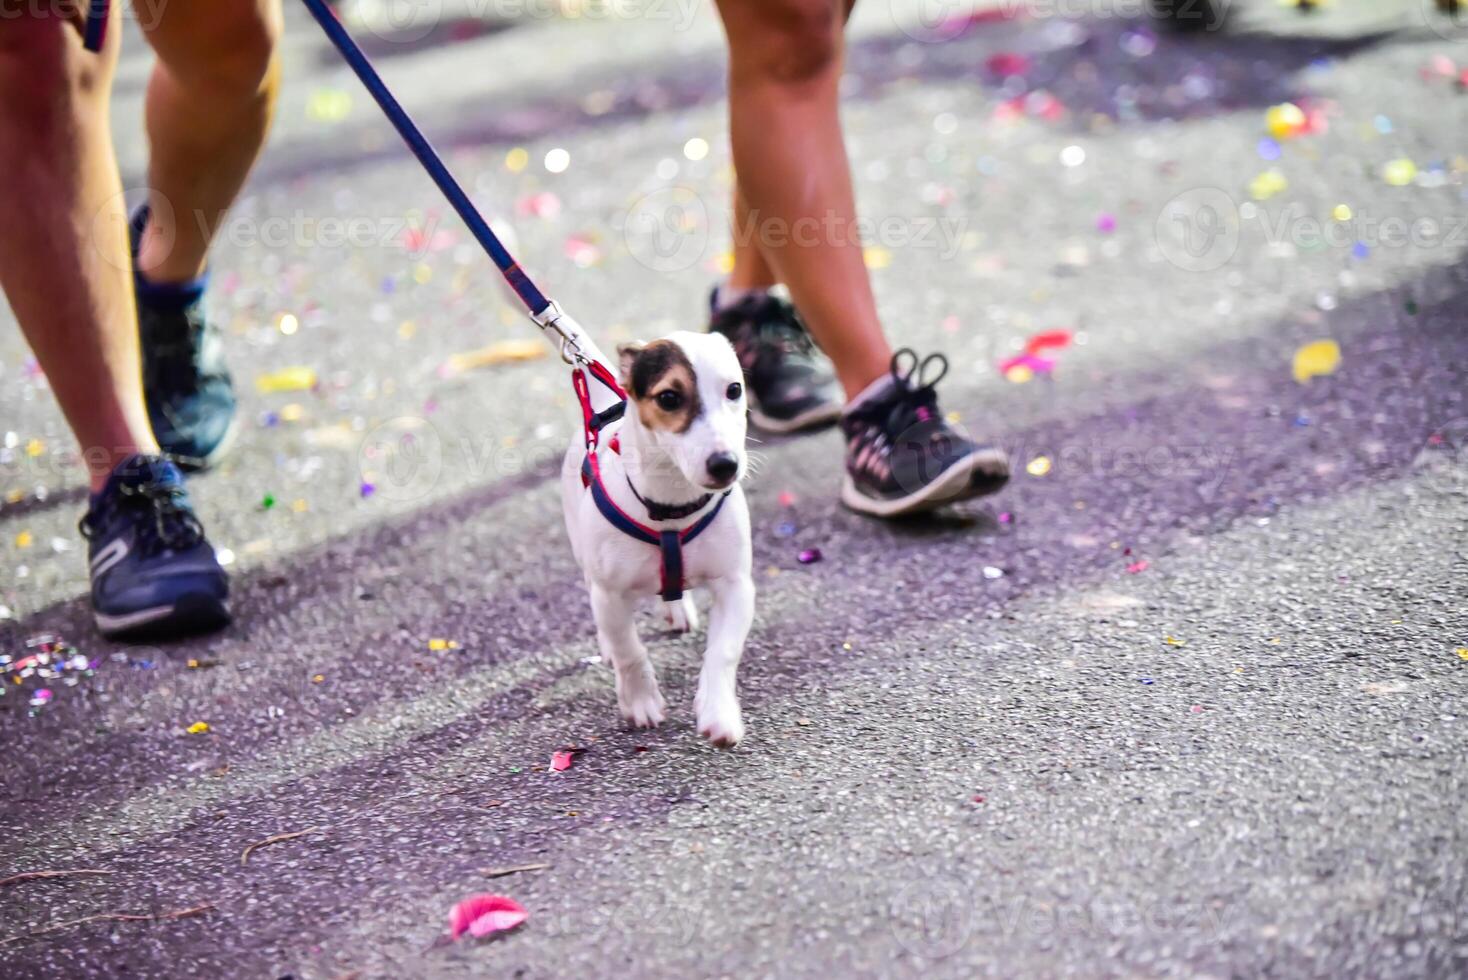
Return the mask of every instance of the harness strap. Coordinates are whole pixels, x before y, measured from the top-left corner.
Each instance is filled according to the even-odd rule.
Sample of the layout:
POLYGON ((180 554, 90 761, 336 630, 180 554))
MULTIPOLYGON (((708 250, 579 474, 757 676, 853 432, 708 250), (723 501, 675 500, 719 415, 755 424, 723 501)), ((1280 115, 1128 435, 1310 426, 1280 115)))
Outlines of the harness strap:
POLYGON ((720 494, 712 509, 695 523, 681 530, 657 530, 639 522, 617 506, 605 489, 600 472, 599 461, 594 451, 589 451, 582 463, 582 482, 589 488, 597 508, 612 526, 632 538, 658 547, 660 552, 660 597, 667 601, 674 601, 682 598, 685 586, 682 546, 696 539, 717 517, 730 490, 720 494))

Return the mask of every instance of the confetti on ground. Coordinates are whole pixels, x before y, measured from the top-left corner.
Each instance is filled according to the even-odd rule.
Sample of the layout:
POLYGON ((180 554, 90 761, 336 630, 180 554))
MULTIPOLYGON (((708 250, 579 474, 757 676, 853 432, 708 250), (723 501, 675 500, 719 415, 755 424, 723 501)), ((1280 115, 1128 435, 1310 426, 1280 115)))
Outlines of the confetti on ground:
POLYGON ((1031 475, 1037 477, 1042 477, 1048 474, 1052 468, 1052 462, 1048 456, 1041 455, 1030 460, 1026 466, 1026 471, 1031 475))
POLYGON ((820 561, 824 558, 820 548, 812 548, 800 551, 797 556, 797 560, 802 564, 812 564, 820 561))
POLYGON ((1416 179, 1418 174, 1418 168, 1412 160, 1407 158, 1400 158, 1387 162, 1382 169, 1382 178, 1387 184, 1397 187, 1403 187, 1411 185, 1416 179))
POLYGON ((319 827, 311 827, 304 830, 273 835, 262 840, 247 845, 241 852, 240 861, 241 866, 245 866, 252 852, 257 849, 279 843, 296 839, 314 833, 320 832, 323 828, 319 827))
POLYGON ((1274 139, 1283 141, 1302 134, 1306 129, 1308 121, 1305 111, 1293 103, 1284 103, 1269 107, 1266 113, 1266 129, 1274 139))
POLYGON ((188 726, 186 730, 189 734, 202 734, 210 731, 210 727, 207 722, 202 721, 198 721, 188 726))
POLYGON ((76 648, 56 634, 39 634, 26 640, 23 651, 20 655, 0 654, 0 697, 20 695, 28 696, 29 714, 33 716, 54 700, 55 693, 47 684, 54 684, 63 687, 74 687, 83 679, 94 675, 99 663, 80 654, 76 648))
POLYGON ((540 339, 521 338, 496 342, 479 349, 453 354, 439 370, 440 376, 454 376, 468 371, 506 364, 540 360, 547 356, 550 348, 540 339))
POLYGON ((552 754, 551 763, 551 767, 553 771, 559 772, 568 770, 572 766, 575 754, 575 750, 558 750, 552 754))
POLYGON ((1248 189, 1252 198, 1257 201, 1265 201, 1285 191, 1289 185, 1287 178, 1278 169, 1271 169, 1258 175, 1250 181, 1248 189))
POLYGON ((513 929, 528 920, 528 913, 519 903, 505 896, 490 894, 476 894, 456 904, 450 912, 450 928, 452 938, 457 941, 466 931, 477 938, 513 929))
POLYGON ((1315 377, 1332 375, 1338 368, 1341 362, 1341 351, 1336 341, 1325 339, 1305 344, 1296 350, 1292 364, 1292 371, 1295 381, 1303 384, 1315 377))
POLYGON ((1138 574, 1147 570, 1150 566, 1149 560, 1143 559, 1129 564, 1125 570, 1130 574, 1138 574))
POLYGON ((1468 661, 1468 647, 1461 647, 1456 649, 1456 653, 1462 660, 1468 661))
POLYGON ((318 383, 318 376, 314 369, 304 366, 293 366, 257 376, 255 382, 257 392, 264 394, 309 390, 315 388, 318 383))
POLYGON ((428 642, 428 648, 432 651, 443 651, 460 649, 460 645, 456 640, 441 638, 430 638, 428 642))
POLYGON ((1164 643, 1170 646, 1177 647, 1182 647, 1186 645, 1186 640, 1181 640, 1169 635, 1164 638, 1164 643))

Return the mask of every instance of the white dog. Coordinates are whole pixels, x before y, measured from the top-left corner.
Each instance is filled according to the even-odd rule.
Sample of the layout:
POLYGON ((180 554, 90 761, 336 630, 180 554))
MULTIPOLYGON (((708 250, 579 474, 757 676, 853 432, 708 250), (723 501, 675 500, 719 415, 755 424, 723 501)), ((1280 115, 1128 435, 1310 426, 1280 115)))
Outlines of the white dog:
POLYGON ((619 346, 621 382, 629 395, 624 417, 602 431, 593 467, 579 436, 566 454, 562 475, 563 510, 573 550, 589 588, 600 648, 615 670, 618 705, 623 718, 636 727, 657 726, 664 718, 664 704, 647 651, 636 632, 635 615, 641 599, 662 594, 671 626, 686 630, 697 629, 697 613, 688 589, 702 585, 712 594, 707 646, 694 703, 698 731, 720 747, 732 747, 745 732, 736 692, 736 672, 753 616, 752 550, 748 509, 739 482, 745 472, 746 401, 740 364, 727 340, 717 335, 680 332, 647 344, 619 346))

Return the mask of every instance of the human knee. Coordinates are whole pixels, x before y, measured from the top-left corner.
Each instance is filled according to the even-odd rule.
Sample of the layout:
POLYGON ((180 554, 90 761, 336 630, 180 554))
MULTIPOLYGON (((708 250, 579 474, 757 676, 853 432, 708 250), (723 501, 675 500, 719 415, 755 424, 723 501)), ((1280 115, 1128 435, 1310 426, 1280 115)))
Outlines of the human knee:
POLYGON ((226 96, 253 97, 266 88, 273 73, 278 44, 283 28, 280 6, 276 0, 212 0, 207 16, 199 17, 197 26, 192 24, 187 37, 158 45, 160 59, 169 73, 182 84, 226 96))
POLYGON ((808 82, 825 76, 836 69, 840 56, 841 21, 839 0, 773 0, 758 4, 746 33, 745 50, 734 52, 742 66, 774 81, 791 84, 808 82))

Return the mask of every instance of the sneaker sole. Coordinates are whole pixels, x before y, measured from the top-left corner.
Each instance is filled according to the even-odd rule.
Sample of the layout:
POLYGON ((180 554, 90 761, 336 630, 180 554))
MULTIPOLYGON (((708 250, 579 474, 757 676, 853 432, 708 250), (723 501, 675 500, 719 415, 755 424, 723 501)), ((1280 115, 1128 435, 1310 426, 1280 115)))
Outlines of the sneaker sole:
POLYGON ((831 424, 839 419, 843 406, 836 403, 828 403, 811 408, 789 419, 776 419, 766 415, 751 405, 749 411, 750 420, 761 430, 773 434, 785 434, 831 424))
POLYGON ((173 604, 154 607, 125 614, 113 615, 94 610, 94 618, 100 631, 109 639, 166 639, 214 631, 223 627, 231 621, 231 616, 226 602, 213 596, 201 594, 187 594, 173 604))
POLYGON ((909 495, 888 500, 874 499, 859 492, 849 474, 844 477, 841 498, 844 505, 856 512, 878 517, 889 518, 925 512, 953 503, 994 493, 1007 484, 1009 473, 1007 456, 999 449, 987 449, 976 452, 955 464, 930 483, 909 495))
POLYGON ((237 413, 232 419, 224 435, 212 451, 204 457, 185 456, 168 453, 168 458, 184 471, 192 473, 206 470, 213 467, 231 451, 241 429, 241 423, 237 413))

